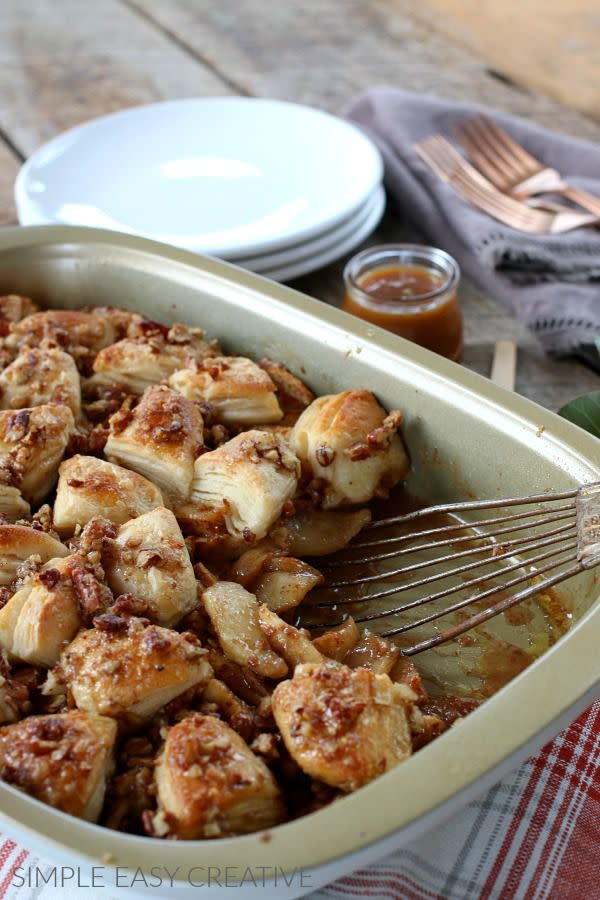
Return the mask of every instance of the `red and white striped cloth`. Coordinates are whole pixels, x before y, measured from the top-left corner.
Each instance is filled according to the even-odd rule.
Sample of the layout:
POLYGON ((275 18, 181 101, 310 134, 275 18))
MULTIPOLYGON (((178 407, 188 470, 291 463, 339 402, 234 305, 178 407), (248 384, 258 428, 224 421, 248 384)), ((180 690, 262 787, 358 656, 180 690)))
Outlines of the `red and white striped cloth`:
MULTIPOLYGON (((549 900, 600 900, 600 700, 538 754, 449 821, 375 865, 356 872, 311 895, 311 900, 370 898, 377 900, 549 900)), ((54 900, 58 893, 55 886, 17 887, 12 883, 18 867, 46 866, 5 834, 0 837, 0 900, 54 900)), ((76 900, 97 896, 109 900, 111 891, 93 891, 83 888, 61 888, 60 900, 76 900)))

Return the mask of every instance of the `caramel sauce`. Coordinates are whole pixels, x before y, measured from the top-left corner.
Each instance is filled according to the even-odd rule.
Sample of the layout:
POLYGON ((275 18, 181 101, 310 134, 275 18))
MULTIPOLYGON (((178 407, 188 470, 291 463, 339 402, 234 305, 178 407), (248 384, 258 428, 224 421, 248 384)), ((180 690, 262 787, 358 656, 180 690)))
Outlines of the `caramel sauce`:
POLYGON ((463 348, 463 333, 462 318, 455 289, 430 298, 426 296, 443 288, 444 277, 439 273, 419 265, 397 265, 375 268, 357 279, 358 288, 367 297, 360 299, 348 290, 341 308, 367 321, 385 328, 403 337, 442 355, 457 361, 461 359, 463 348))

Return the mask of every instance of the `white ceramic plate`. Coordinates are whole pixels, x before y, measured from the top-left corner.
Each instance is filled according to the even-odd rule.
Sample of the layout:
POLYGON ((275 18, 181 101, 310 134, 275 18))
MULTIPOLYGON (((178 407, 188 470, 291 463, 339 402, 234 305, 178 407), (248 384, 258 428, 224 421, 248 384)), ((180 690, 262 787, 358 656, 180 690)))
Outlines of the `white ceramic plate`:
POLYGON ((36 151, 20 170, 14 189, 20 224, 62 223, 105 227, 146 236, 178 246, 232 259, 279 248, 314 236, 339 224, 361 206, 382 178, 382 160, 374 144, 350 123, 313 108, 277 101, 235 97, 179 100, 133 108, 93 120, 62 134, 36 151))
POLYGON ((311 255, 316 255, 345 240, 363 226, 367 221, 372 219, 375 209, 381 206, 382 201, 385 197, 385 190, 379 185, 368 199, 367 203, 363 204, 354 216, 332 229, 316 237, 276 252, 241 258, 235 260, 236 264, 259 273, 288 265, 301 259, 305 259, 311 255))
POLYGON ((359 226, 344 240, 338 241, 332 246, 317 253, 312 252, 304 258, 299 258, 282 266, 262 271, 258 274, 276 281, 285 282, 309 273, 331 263, 349 253, 362 243, 369 236, 379 223, 385 208, 385 193, 382 188, 375 205, 366 220, 359 226))

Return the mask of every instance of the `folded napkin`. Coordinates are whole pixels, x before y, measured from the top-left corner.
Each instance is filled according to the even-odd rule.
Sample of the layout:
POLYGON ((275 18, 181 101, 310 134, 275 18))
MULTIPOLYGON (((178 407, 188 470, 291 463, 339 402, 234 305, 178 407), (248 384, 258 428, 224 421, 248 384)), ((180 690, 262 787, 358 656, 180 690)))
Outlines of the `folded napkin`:
POLYGON ((486 113, 537 158, 559 171, 568 182, 600 196, 600 147, 548 131, 529 122, 480 107, 386 87, 375 87, 356 97, 345 114, 360 127, 378 144, 385 161, 385 184, 401 212, 419 228, 425 239, 454 255, 465 274, 491 296, 501 302, 536 333, 549 352, 564 355, 575 352, 581 344, 589 344, 600 331, 600 229, 586 228, 560 235, 529 235, 500 223, 464 201, 451 186, 439 179, 414 151, 413 144, 437 132, 451 139, 454 126, 477 113, 486 113))

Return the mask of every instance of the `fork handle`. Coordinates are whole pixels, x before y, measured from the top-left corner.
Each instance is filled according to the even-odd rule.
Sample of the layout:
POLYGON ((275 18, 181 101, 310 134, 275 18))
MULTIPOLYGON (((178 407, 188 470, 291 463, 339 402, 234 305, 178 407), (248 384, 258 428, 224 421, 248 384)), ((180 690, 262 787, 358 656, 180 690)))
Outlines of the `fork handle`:
POLYGON ((573 201, 585 209, 600 217, 600 198, 593 195, 588 192, 566 184, 566 187, 561 191, 562 195, 573 201))
POLYGON ((535 195, 545 193, 555 193, 565 197, 597 216, 600 216, 600 198, 584 190, 575 187, 564 182, 557 171, 546 167, 513 187, 510 192, 514 198, 524 200, 535 195))

